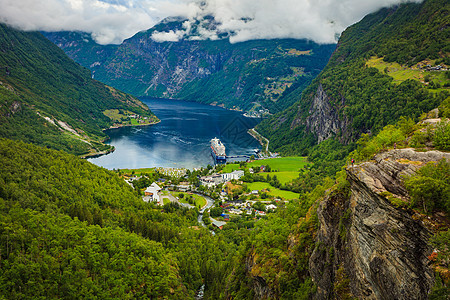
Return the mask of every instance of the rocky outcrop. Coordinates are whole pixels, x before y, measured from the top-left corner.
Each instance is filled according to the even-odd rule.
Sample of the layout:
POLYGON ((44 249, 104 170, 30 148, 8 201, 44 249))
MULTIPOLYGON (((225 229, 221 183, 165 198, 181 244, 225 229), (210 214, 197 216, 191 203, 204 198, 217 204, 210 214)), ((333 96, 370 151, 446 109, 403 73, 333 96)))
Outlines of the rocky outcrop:
POLYGON ((268 285, 265 279, 261 276, 259 276, 259 272, 255 269, 258 269, 258 264, 255 262, 256 258, 256 254, 252 251, 250 255, 246 257, 245 262, 245 269, 246 273, 251 279, 251 288, 255 295, 255 299, 274 299, 278 298, 275 291, 268 285))
POLYGON ((183 24, 184 20, 164 20, 148 31, 140 32, 126 40, 120 45, 99 45, 86 33, 63 32, 59 33, 46 33, 47 37, 61 48, 76 61, 91 70, 94 78, 133 95, 183 99, 210 104, 215 102, 228 108, 238 108, 244 110, 260 107, 268 109, 272 112, 278 112, 291 105, 296 100, 291 98, 278 102, 291 85, 297 85, 303 89, 310 80, 315 77, 326 64, 335 45, 319 45, 310 41, 290 39, 258 40, 232 44, 225 36, 215 40, 203 39, 196 35, 197 31, 193 29, 177 41, 163 41, 155 38, 156 33, 185 31, 183 24))
MULTIPOLYGON (((317 137, 319 143, 333 136, 338 136, 342 142, 347 143, 350 139, 350 131, 349 133, 350 122, 346 116, 340 117, 338 108, 332 106, 331 100, 326 93, 321 83, 319 85, 317 91, 313 98, 311 106, 306 120, 306 124, 308 131, 313 132, 317 137)), ((344 105, 345 99, 342 99, 340 104, 344 105)))
POLYGON ((315 299, 341 298, 349 295, 362 299, 426 299, 434 283, 433 273, 428 256, 432 251, 428 243, 431 232, 412 210, 395 208, 380 192, 388 192, 402 199, 408 199, 408 194, 402 184, 402 176, 412 174, 421 166, 431 161, 437 161, 443 158, 450 159, 450 154, 437 151, 416 152, 412 149, 401 149, 378 154, 374 160, 347 168, 347 174, 350 185, 348 192, 334 193, 322 202, 318 210, 320 226, 316 241, 316 247, 310 259, 310 273, 318 288, 315 299))

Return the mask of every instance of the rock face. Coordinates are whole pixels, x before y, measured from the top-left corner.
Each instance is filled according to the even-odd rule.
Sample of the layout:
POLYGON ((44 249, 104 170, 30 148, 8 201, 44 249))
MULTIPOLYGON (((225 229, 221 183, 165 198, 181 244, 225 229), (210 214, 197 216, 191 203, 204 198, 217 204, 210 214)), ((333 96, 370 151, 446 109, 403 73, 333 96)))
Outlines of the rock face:
POLYGON ((366 162, 346 169, 350 186, 349 192, 335 193, 323 201, 318 210, 320 228, 316 242, 317 246, 310 259, 310 270, 313 280, 318 287, 315 299, 329 299, 333 297, 353 296, 362 299, 426 299, 434 283, 433 274, 427 257, 433 251, 427 243, 431 233, 421 221, 414 217, 414 211, 395 208, 380 192, 388 192, 400 198, 407 199, 408 195, 401 182, 402 175, 412 174, 421 166, 431 161, 437 161, 443 158, 450 159, 450 154, 434 151, 420 153, 409 148, 382 153, 376 156, 374 161, 366 162))
MULTIPOLYGON (((318 143, 319 143, 333 136, 339 136, 341 141, 348 142, 350 138, 349 133, 349 127, 351 124, 346 116, 340 118, 338 114, 338 109, 333 107, 330 103, 330 99, 323 88, 322 84, 320 83, 309 110, 309 115, 306 120, 307 129, 317 135, 318 143)), ((344 105, 345 99, 341 99, 342 105, 344 105)))
POLYGON ((290 106, 295 99, 278 101, 291 87, 304 89, 326 64, 336 45, 319 45, 310 41, 289 39, 257 40, 231 44, 228 39, 206 40, 195 35, 197 31, 192 29, 191 33, 176 41, 159 41, 154 38, 155 33, 183 30, 183 20, 165 20, 147 31, 138 33, 125 41, 120 45, 99 45, 86 33, 63 32, 57 33, 46 33, 47 37, 61 48, 73 59, 92 71, 94 78, 133 95, 180 99, 210 104, 215 103, 226 107, 245 110, 265 108, 273 112, 278 112, 290 106))

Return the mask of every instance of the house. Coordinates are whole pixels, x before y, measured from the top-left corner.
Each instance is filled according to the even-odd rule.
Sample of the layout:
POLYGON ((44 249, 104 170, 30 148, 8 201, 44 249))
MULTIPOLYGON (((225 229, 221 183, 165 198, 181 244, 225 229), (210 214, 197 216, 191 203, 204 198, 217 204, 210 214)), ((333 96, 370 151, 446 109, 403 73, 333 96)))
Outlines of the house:
POLYGON ((190 186, 188 185, 183 184, 179 184, 177 187, 178 190, 182 192, 188 192, 186 191, 190 190, 190 186))
POLYGON ((221 214, 221 215, 224 219, 225 220, 229 220, 230 218, 229 214, 221 214))
POLYGON ((153 201, 159 203, 160 201, 158 192, 162 189, 154 182, 144 191, 144 201, 148 202, 149 201, 153 201))
POLYGON ((240 170, 236 170, 230 173, 226 173, 222 174, 222 177, 223 181, 227 181, 234 180, 232 179, 238 180, 242 177, 244 176, 244 171, 240 170))
POLYGON ((223 183, 223 177, 219 174, 213 174, 213 175, 201 177, 200 179, 200 183, 205 186, 211 187, 223 183))
POLYGON ((217 221, 213 221, 212 224, 213 226, 219 228, 219 229, 223 229, 223 226, 227 224, 226 222, 217 221))
POLYGON ((266 206, 266 211, 270 209, 274 210, 278 207, 272 204, 270 204, 266 206))
POLYGON ((260 191, 256 190, 252 190, 251 193, 253 195, 258 195, 258 192, 260 191))

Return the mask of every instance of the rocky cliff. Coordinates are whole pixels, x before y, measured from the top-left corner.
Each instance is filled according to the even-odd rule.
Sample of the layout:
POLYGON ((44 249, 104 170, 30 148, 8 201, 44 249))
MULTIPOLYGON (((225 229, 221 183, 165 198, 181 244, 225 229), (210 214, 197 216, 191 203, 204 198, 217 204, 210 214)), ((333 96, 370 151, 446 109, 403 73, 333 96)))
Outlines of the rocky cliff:
POLYGON ((334 193, 326 198, 320 205, 318 211, 320 227, 316 240, 316 247, 309 261, 311 275, 317 287, 316 299, 344 298, 350 296, 362 299, 426 299, 434 283, 433 271, 427 256, 431 254, 432 250, 428 243, 433 227, 438 221, 409 209, 396 208, 388 199, 393 197, 407 201, 408 194, 402 183, 402 176, 414 174, 417 169, 431 161, 437 161, 443 158, 450 159, 450 154, 437 151, 417 152, 411 149, 398 149, 376 155, 374 160, 347 168, 347 176, 350 186, 348 191, 334 193))
POLYGON ((304 89, 326 64, 336 45, 319 45, 310 41, 289 39, 269 40, 257 40, 233 44, 225 37, 214 40, 203 39, 195 35, 197 31, 193 29, 182 38, 176 41, 161 41, 154 37, 161 34, 183 30, 183 20, 167 19, 145 32, 141 32, 126 40, 120 45, 99 45, 86 33, 63 32, 57 33, 46 33, 47 37, 61 48, 72 58, 92 71, 94 78, 121 90, 140 96, 149 96, 180 99, 220 105, 230 108, 249 110, 269 109, 273 114, 292 105, 293 100, 277 101, 294 88, 304 89))
MULTIPOLYGON (((360 135, 369 132, 376 134, 385 126, 393 123, 403 116, 415 119, 423 112, 439 106, 448 92, 448 79, 443 80, 439 85, 426 83, 413 75, 425 61, 448 62, 448 41, 444 39, 449 28, 448 1, 438 0, 428 0, 414 3, 407 3, 381 10, 364 18, 344 31, 340 38, 336 49, 325 68, 310 86, 298 92, 294 91, 285 97, 295 101, 293 105, 281 113, 261 122, 257 127, 258 132, 270 140, 270 150, 285 155, 302 154, 307 152, 311 145, 336 136, 342 144, 349 145, 357 140, 360 135), (401 77, 387 70, 395 63, 410 74, 401 77), (369 64, 377 57, 377 64, 369 64), (440 85, 441 89, 432 88, 440 85)), ((423 70, 423 75, 432 78, 440 73, 423 70)))
MULTIPOLYGON (((342 142, 346 143, 350 141, 350 127, 351 123, 347 116, 339 117, 339 109, 345 105, 345 98, 342 98, 339 104, 340 107, 334 107, 330 100, 321 83, 319 86, 313 98, 306 122, 307 130, 313 133, 317 136, 317 142, 319 143, 336 135, 342 142)), ((296 122, 297 118, 293 121, 296 122)))

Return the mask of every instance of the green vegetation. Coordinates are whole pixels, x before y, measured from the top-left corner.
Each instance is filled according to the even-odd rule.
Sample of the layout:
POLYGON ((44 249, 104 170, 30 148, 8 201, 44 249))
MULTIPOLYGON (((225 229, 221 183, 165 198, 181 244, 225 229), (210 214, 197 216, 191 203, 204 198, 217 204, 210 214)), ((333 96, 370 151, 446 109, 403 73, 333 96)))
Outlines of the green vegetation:
POLYGON ((279 197, 288 200, 294 199, 298 199, 300 194, 292 192, 283 190, 281 190, 272 186, 268 183, 264 182, 251 182, 253 183, 248 183, 247 186, 250 190, 256 190, 261 191, 265 190, 267 194, 275 197, 279 197))
MULTIPOLYGON (((352 158, 361 161, 371 159, 376 153, 394 148, 412 147, 422 150, 436 149, 449 150, 449 124, 445 120, 438 124, 416 124, 421 112, 441 106, 440 116, 446 116, 450 111, 446 87, 430 86, 389 69, 397 63, 408 68, 427 59, 447 65, 448 46, 445 39, 448 27, 440 27, 447 19, 448 4, 440 0, 429 0, 420 4, 408 3, 369 16, 346 31, 329 66, 304 94, 302 104, 297 103, 289 112, 261 124, 274 147, 285 153, 307 154, 309 158, 292 157, 223 166, 223 172, 239 168, 245 170, 243 183, 233 182, 230 196, 239 200, 251 189, 261 189, 260 198, 282 197, 294 200, 278 202, 276 211, 258 219, 254 215, 232 216, 222 230, 212 227, 209 216, 219 216, 224 210, 219 204, 203 214, 204 228, 198 225, 198 208, 186 209, 175 203, 165 203, 162 208, 142 201, 138 191, 161 177, 178 184, 185 173, 176 171, 165 175, 154 169, 108 171, 66 153, 48 149, 52 142, 70 152, 82 151, 81 142, 73 138, 76 134, 68 130, 63 136, 75 143, 56 143, 52 137, 62 137, 50 124, 21 102, 20 86, 7 83, 0 88, 2 118, 8 121, 0 126, 12 137, 34 142, 38 131, 46 148, 0 138, 0 294, 6 299, 29 298, 78 298, 82 295, 94 299, 118 298, 193 299, 200 286, 205 285, 205 299, 252 299, 257 297, 256 286, 262 284, 274 299, 312 299, 316 288, 311 278, 309 267, 311 253, 323 245, 315 243, 319 222, 316 210, 323 197, 336 197, 347 203, 351 192, 343 166, 352 158), (316 138, 305 132, 308 109, 320 83, 342 118, 348 117, 351 130, 314 146, 316 138), (388 75, 365 64, 375 57, 383 57, 388 75), (126 175, 143 176, 130 187, 120 176, 126 175), (30 128, 28 136, 23 124, 39 124, 43 126, 30 128), (259 172, 249 173, 250 166, 259 172)), ((395 206, 414 210, 415 215, 439 213, 439 218, 449 218, 449 162, 444 160, 423 166, 414 176, 405 179, 405 185, 411 197, 409 204, 388 193, 381 193, 395 206)), ((445 226, 429 240, 435 249, 429 258, 436 268, 436 284, 430 295, 431 300, 448 296, 449 231, 445 226)), ((38 111, 43 115, 64 121, 80 135, 95 133, 96 122, 89 120, 77 128, 78 119, 68 120, 52 106, 46 113, 44 101, 38 111)), ((351 297, 349 274, 342 264, 335 269, 334 296, 342 299, 351 297)), ((102 109, 90 112, 100 125, 113 123, 103 112, 116 119, 129 108, 103 104, 102 109)), ((351 220, 351 209, 347 209, 337 224, 341 243, 348 239, 347 223, 351 220)), ((280 47, 275 56, 308 57, 308 49, 280 47)), ((186 172, 187 182, 198 186, 198 177, 213 171, 209 168, 186 172)), ((294 83, 285 93, 291 103, 298 100, 294 83)), ((174 192, 183 201, 198 201, 197 197, 184 193, 174 192)), ((175 66, 179 56, 170 54, 168 63, 175 66)), ((5 54, 15 43, 0 46, 5 54)), ((207 190, 217 200, 219 189, 207 190)), ((256 55, 255 65, 262 64, 264 57, 256 55)), ((337 250, 329 246, 326 250, 332 256, 337 250)), ((258 202, 253 207, 263 209, 265 204, 258 202)), ((283 69, 273 61, 275 71, 283 69)), ((80 105, 82 112, 91 104, 80 105)), ((204 57, 202 67, 209 63, 204 57)))
MULTIPOLYGON (((291 226, 295 226, 299 215, 306 214, 310 204, 297 202, 279 208, 280 215, 260 225, 256 231, 247 231, 254 226, 250 216, 234 219, 213 237, 208 231, 197 226, 197 210, 184 209, 174 204, 165 204, 162 211, 151 204, 143 202, 133 189, 114 173, 64 153, 8 140, 0 140, 0 244, 1 254, 0 290, 2 295, 8 298, 24 297, 71 298, 79 296, 81 292, 93 298, 143 298, 147 297, 160 298, 191 299, 202 283, 207 286, 206 298, 219 298, 228 294, 248 292, 248 288, 234 284, 244 275, 239 263, 246 255, 253 240, 261 251, 267 240, 276 252, 260 253, 270 259, 283 251, 291 226), (272 225, 284 229, 273 231, 269 236, 265 233, 272 225), (233 283, 224 291, 225 282, 233 283), (228 277, 237 266, 237 272, 228 277), (250 237, 251 232, 257 239, 250 237)), ((309 294, 312 284, 306 275, 299 280, 305 284, 287 289, 282 286, 277 288, 288 294, 301 289, 303 293, 309 294)), ((282 255, 283 276, 294 279, 297 275, 288 271, 292 261, 300 258, 282 255)), ((313 239, 310 233, 311 224, 297 230, 298 234, 311 243, 313 239)), ((311 244, 302 243, 297 255, 304 256, 303 251, 311 251, 311 244)), ((308 261, 303 259, 302 268, 306 267, 308 261)), ((308 225, 316 219, 309 217, 308 225)))
MULTIPOLYGON (((95 72, 95 78, 114 87, 137 96, 168 97, 210 104, 223 105, 227 108, 249 111, 267 109, 272 113, 280 111, 290 106, 294 102, 280 101, 281 97, 295 90, 305 88, 327 63, 335 45, 319 45, 310 41, 290 39, 256 40, 231 44, 228 39, 191 41, 187 39, 180 43, 167 42, 159 44, 150 38, 155 31, 180 30, 184 21, 163 21, 147 31, 138 33, 119 46, 103 46, 96 44, 88 34, 67 32, 47 34, 48 38, 60 45, 64 51, 76 61, 95 72), (173 77, 179 67, 183 69, 185 81, 179 81, 173 77), (186 60, 190 61, 189 68, 185 64, 186 60)), ((191 35, 195 36, 197 28, 202 26, 198 23, 191 28, 191 35)))
POLYGON ((205 198, 196 194, 188 193, 184 193, 180 192, 178 193, 172 193, 174 197, 178 197, 180 202, 190 204, 197 207, 197 208, 201 208, 207 204, 207 202, 205 198))
MULTIPOLYGON (((237 244, 228 242, 226 235, 216 239, 205 229, 198 228, 196 209, 189 210, 172 203, 163 205, 163 212, 152 204, 143 202, 133 189, 113 172, 93 165, 79 158, 60 152, 10 140, 0 139, 0 294, 6 298, 77 298, 81 293, 92 298, 153 298, 192 299, 204 281, 214 293, 220 288, 231 260, 237 249, 237 244)), ((247 236, 244 229, 237 243, 247 236)))
MULTIPOLYGON (((416 120, 422 113, 437 107, 448 98, 450 80, 446 72, 432 71, 424 71, 428 76, 428 83, 420 83, 419 70, 412 70, 412 66, 428 61, 435 65, 450 66, 449 57, 448 34, 449 28, 445 25, 449 23, 448 3, 444 0, 429 0, 419 4, 415 3, 403 4, 393 8, 383 9, 376 13, 367 16, 361 21, 347 28, 340 38, 339 45, 327 66, 306 90, 293 91, 278 101, 296 102, 293 106, 258 125, 256 130, 270 140, 270 150, 279 152, 283 155, 307 155, 311 157, 317 139, 316 134, 306 125, 313 100, 321 86, 328 97, 327 101, 333 110, 337 112, 337 117, 348 125, 332 136, 341 143, 348 145, 347 154, 353 150, 352 141, 356 141, 363 132, 375 134, 388 124, 394 124, 402 115, 416 120)), ((331 150, 337 152, 345 148, 337 143, 331 150)))
POLYGON ((269 159, 261 160, 257 160, 252 162, 248 164, 249 167, 262 166, 262 165, 266 166, 270 166, 271 169, 281 172, 288 171, 297 172, 302 169, 309 164, 306 157, 282 157, 278 158, 269 159))
POLYGON ((90 71, 78 65, 69 58, 58 48, 38 32, 22 32, 0 24, 0 65, 2 69, 0 73, 0 137, 31 142, 46 147, 63 150, 78 155, 113 149, 101 143, 107 138, 102 130, 110 127, 114 123, 102 112, 112 109, 131 111, 154 121, 158 120, 139 100, 92 79, 90 71))
MULTIPOLYGON (((298 172, 306 166, 310 164, 306 157, 282 157, 278 158, 275 158, 259 160, 256 160, 246 164, 247 167, 252 167, 269 166, 272 171, 283 172, 298 172)), ((228 173, 240 169, 240 165, 236 163, 237 164, 226 164, 223 170, 222 173, 228 173)))
POLYGON ((282 157, 270 159, 256 160, 248 163, 242 162, 239 164, 228 164, 223 167, 222 172, 226 173, 241 169, 245 171, 245 176, 241 179, 245 182, 243 186, 232 191, 233 197, 240 196, 241 200, 243 192, 249 192, 253 190, 269 190, 258 194, 263 199, 278 197, 288 200, 293 199, 299 199, 298 189, 294 191, 295 182, 299 181, 302 175, 307 176, 305 172, 307 168, 311 166, 305 157, 282 157), (249 172, 249 168, 253 169, 253 174, 249 172))
POLYGON ((434 209, 445 210, 447 214, 450 214, 450 163, 444 159, 436 164, 435 163, 431 163, 426 166, 421 168, 416 175, 410 177, 405 180, 405 185, 411 198, 410 207, 416 207, 422 209, 426 213, 431 213, 434 209))
POLYGON ((437 65, 435 61, 426 61, 419 63, 415 66, 403 66, 398 63, 394 62, 386 62, 383 57, 371 57, 367 62, 367 66, 376 68, 380 73, 383 72, 393 78, 393 84, 399 84, 407 80, 412 79, 423 83, 430 86, 433 90, 444 90, 440 88, 444 86, 448 83, 448 78, 447 71, 428 71, 426 65, 437 65), (433 84, 431 85, 431 81, 433 84))

